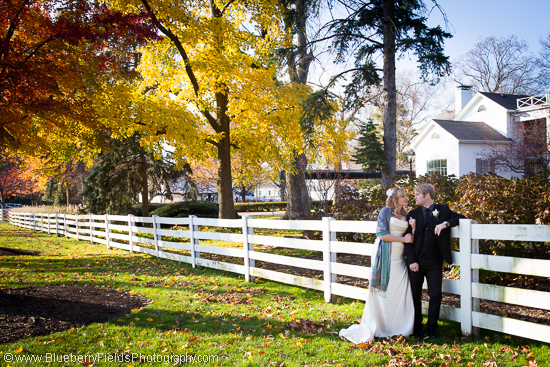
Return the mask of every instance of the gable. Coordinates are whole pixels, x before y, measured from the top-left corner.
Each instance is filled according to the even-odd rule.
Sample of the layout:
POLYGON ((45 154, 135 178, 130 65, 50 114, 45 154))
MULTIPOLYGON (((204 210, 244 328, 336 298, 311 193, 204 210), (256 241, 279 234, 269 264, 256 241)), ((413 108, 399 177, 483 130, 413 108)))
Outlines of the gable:
POLYGON ((433 135, 436 134, 438 139, 448 139, 456 141, 457 140, 453 135, 449 133, 433 120, 431 120, 422 130, 419 135, 416 136, 410 144, 411 148, 416 149, 420 145, 426 143, 430 144, 430 140, 437 138, 433 135))

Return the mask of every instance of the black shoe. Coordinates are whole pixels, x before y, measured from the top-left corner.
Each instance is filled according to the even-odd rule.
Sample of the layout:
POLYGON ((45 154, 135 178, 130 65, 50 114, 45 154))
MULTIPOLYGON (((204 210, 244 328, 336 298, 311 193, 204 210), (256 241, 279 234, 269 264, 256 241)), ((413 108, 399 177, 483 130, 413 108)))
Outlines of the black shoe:
POLYGON ((417 333, 413 334, 413 335, 420 340, 423 340, 424 338, 424 334, 422 333, 417 333))

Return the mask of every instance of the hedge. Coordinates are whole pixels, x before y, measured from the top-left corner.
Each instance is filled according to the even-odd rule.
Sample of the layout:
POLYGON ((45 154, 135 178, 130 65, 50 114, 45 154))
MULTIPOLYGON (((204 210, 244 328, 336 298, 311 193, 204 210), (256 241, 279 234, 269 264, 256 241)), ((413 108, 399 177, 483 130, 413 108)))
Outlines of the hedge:
MULTIPOLYGON (((281 211, 286 211, 287 207, 287 202, 251 202, 249 203, 245 202, 243 203, 235 203, 235 209, 239 212, 260 212, 281 211)), ((322 201, 312 201, 312 209, 323 209, 322 201)), ((328 207, 332 206, 332 200, 327 200, 328 207)))

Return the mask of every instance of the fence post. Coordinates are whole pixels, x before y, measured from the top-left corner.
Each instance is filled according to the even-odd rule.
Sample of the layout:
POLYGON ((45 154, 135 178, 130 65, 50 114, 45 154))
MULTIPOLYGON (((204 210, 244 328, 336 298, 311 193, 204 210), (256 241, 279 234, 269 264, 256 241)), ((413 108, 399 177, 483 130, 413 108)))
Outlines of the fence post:
POLYGON ((58 223, 58 213, 55 213, 55 226, 56 236, 59 236, 58 223))
MULTIPOLYGON (((472 239, 471 242, 472 254, 479 254, 479 239, 472 239)), ((480 298, 472 298, 472 312, 480 312, 480 298)), ((479 269, 471 269, 471 278, 472 283, 479 283, 479 269)), ((480 335, 480 327, 473 327, 473 332, 474 336, 479 337, 480 335)), ((475 224, 479 223, 475 220, 471 220, 471 224, 475 224)), ((471 229, 470 232, 471 234, 471 229)))
POLYGON ((129 241, 130 253, 134 254, 133 253, 133 240, 132 235, 133 237, 132 230, 133 214, 128 214, 128 223, 129 231, 128 229, 129 241))
POLYGON ((331 249, 330 242, 332 239, 330 228, 330 222, 334 220, 334 218, 326 217, 322 217, 323 237, 323 275, 324 283, 323 285, 325 302, 334 302, 336 297, 333 296, 331 292, 331 283, 336 280, 336 275, 333 276, 331 272, 331 262, 336 260, 336 253, 332 254, 331 249))
POLYGON ((51 217, 50 213, 47 213, 47 220, 48 234, 51 234, 51 227, 50 229, 51 225, 50 218, 51 217))
POLYGON ((0 203, 0 221, 4 221, 4 208, 0 203))
POLYGON ((90 241, 93 245, 93 229, 94 227, 92 225, 93 222, 92 213, 89 213, 89 223, 90 237, 90 241))
POLYGON ((64 234, 67 239, 68 237, 68 232, 67 219, 67 215, 68 214, 64 213, 64 234))
POLYGON ((198 232, 198 226, 195 226, 193 222, 195 217, 196 218, 198 217, 190 214, 189 219, 189 223, 190 239, 191 247, 192 267, 195 268, 200 268, 196 263, 196 259, 201 257, 200 256, 200 252, 196 252, 195 245, 199 245, 199 240, 195 238, 194 233, 197 229, 198 232))
POLYGON ((254 250, 254 243, 249 243, 248 239, 248 235, 253 234, 253 228, 248 226, 248 222, 249 216, 243 215, 242 220, 243 218, 243 228, 242 226, 243 234, 243 242, 244 256, 245 278, 245 282, 254 282, 255 278, 250 275, 250 268, 255 267, 255 260, 250 258, 250 254, 249 252, 254 250))
POLYGON ((157 232, 157 224, 156 220, 157 216, 155 215, 152 216, 153 220, 153 241, 155 248, 156 253, 156 257, 159 257, 159 252, 162 252, 161 248, 159 251, 158 237, 157 232))
POLYGON ((473 333, 472 316, 473 307, 472 298, 472 280, 471 257, 472 250, 471 229, 472 220, 468 219, 460 219, 459 230, 460 262, 460 292, 461 330, 463 335, 469 336, 473 333))
POLYGON ((78 214, 75 214, 76 231, 76 237, 78 241, 80 241, 79 232, 79 231, 78 214))
POLYGON ((109 227, 109 223, 108 214, 105 214, 105 237, 106 241, 107 249, 111 249, 110 242, 110 235, 109 237, 110 232, 109 227))
POLYGON ((40 223, 39 228, 41 229, 39 229, 42 233, 44 230, 44 224, 43 213, 40 213, 40 223))

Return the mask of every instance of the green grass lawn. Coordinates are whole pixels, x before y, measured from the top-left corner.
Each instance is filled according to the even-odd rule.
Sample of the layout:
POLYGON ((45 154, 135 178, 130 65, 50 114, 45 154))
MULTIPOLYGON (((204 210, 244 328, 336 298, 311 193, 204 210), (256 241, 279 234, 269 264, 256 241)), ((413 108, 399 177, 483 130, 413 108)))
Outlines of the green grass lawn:
MULTIPOLYGON (((90 284, 138 293, 154 301, 150 306, 102 324, 93 324, 50 335, 31 338, 0 346, 0 366, 24 366, 32 363, 14 362, 6 363, 5 357, 9 354, 15 356, 35 355, 45 357, 49 353, 58 355, 101 355, 113 362, 101 361, 98 366, 134 366, 163 365, 163 358, 175 355, 214 358, 204 365, 219 366, 333 366, 384 366, 545 366, 550 364, 550 350, 546 344, 483 331, 480 339, 461 338, 459 324, 440 320, 440 338, 427 344, 412 338, 394 338, 357 346, 338 338, 338 331, 359 320, 363 307, 362 302, 342 298, 335 304, 325 304, 322 293, 260 279, 253 283, 244 283, 244 276, 208 269, 193 269, 188 265, 140 254, 131 255, 122 250, 107 250, 105 246, 31 231, 0 222, 0 246, 42 252, 39 256, 3 256, 0 263, 0 288, 28 286, 90 284), (122 356, 134 353, 151 362, 125 361, 122 356), (309 331, 304 330, 306 326, 314 327, 309 331)), ((71 361, 49 363, 43 362, 32 365, 79 365, 71 361)))

